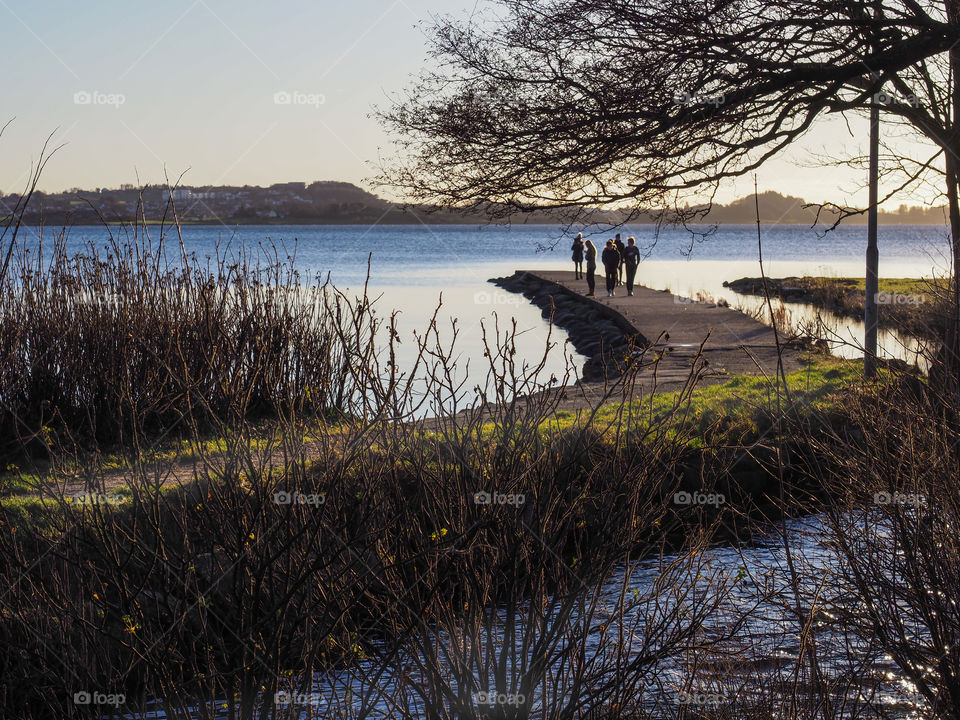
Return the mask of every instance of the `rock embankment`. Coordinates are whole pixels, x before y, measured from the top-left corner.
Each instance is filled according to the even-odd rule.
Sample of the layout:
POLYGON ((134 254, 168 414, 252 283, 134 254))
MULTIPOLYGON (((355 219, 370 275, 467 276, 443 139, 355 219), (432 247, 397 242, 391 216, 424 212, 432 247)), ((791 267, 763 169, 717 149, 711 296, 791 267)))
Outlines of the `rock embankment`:
POLYGON ((552 319, 553 324, 565 330, 577 352, 588 357, 583 368, 581 378, 585 383, 612 379, 620 376, 634 351, 649 346, 648 340, 618 312, 558 284, 524 271, 518 271, 511 276, 491 279, 491 282, 507 291, 521 294, 542 310, 543 318, 552 319))

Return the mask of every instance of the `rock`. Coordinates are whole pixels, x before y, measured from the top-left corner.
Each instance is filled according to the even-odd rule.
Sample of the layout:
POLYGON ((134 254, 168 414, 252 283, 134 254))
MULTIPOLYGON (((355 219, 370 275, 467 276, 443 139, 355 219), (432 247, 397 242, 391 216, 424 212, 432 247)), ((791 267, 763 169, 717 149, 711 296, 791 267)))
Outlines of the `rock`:
MULTIPOLYGON (((509 277, 492 279, 492 283, 508 291, 522 294, 541 310, 542 317, 548 320, 552 319, 554 325, 567 331, 571 343, 578 352, 589 357, 584 366, 581 377, 585 382, 620 376, 623 369, 623 359, 631 349, 633 331, 614 310, 610 310, 590 299, 530 274, 518 272, 509 277)), ((642 337, 637 336, 636 341, 643 342, 642 337)))

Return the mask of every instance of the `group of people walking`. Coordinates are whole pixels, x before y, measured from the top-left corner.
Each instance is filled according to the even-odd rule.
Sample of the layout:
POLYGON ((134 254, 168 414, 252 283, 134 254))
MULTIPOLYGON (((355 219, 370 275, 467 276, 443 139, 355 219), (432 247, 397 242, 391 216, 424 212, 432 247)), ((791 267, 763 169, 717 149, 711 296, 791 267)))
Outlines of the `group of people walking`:
MULTIPOLYGON (((626 245, 622 242, 619 232, 614 239, 608 239, 600 257, 605 270, 607 293, 607 297, 615 297, 615 287, 624 284, 624 273, 626 276, 627 295, 632 297, 636 274, 640 259, 640 254, 634 237, 628 237, 626 245)), ((572 245, 572 257, 575 267, 576 279, 584 278, 583 264, 586 260, 586 279, 589 291, 587 295, 592 297, 595 293, 595 276, 597 265, 597 248, 590 239, 584 241, 582 233, 578 233, 572 245)))

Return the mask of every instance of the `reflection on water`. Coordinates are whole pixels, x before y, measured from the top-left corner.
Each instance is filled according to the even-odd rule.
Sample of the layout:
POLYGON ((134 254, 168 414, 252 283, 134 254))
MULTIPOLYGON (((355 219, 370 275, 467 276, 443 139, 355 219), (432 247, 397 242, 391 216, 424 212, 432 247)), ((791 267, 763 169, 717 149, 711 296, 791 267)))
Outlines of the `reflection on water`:
MULTIPOLYGON (((391 317, 395 321, 397 343, 395 347, 397 367, 404 373, 418 372, 412 391, 413 398, 428 400, 415 412, 418 417, 460 410, 478 401, 497 401, 496 378, 500 376, 514 377, 519 383, 518 391, 524 394, 533 392, 538 384, 571 384, 576 381, 585 358, 575 351, 564 330, 551 327, 538 308, 521 295, 507 292, 484 281, 466 284, 452 283, 447 286, 371 286, 370 292, 377 315, 383 322, 380 335, 381 353, 385 357, 391 317), (430 381, 435 377, 443 377, 442 399, 432 397, 438 386, 430 381), (451 360, 445 369, 437 362, 441 354, 451 360), (421 355, 421 347, 440 353, 421 355)), ((488 277, 497 276, 503 267, 492 267, 488 277)))

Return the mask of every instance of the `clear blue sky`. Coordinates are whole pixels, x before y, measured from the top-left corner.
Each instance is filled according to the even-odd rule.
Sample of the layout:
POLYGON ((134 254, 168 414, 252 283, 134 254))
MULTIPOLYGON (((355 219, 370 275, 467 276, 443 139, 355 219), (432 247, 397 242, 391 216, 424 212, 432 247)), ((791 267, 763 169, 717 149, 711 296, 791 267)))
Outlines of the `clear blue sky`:
MULTIPOLYGON (((53 144, 66 143, 47 167, 41 186, 47 190, 116 186, 122 183, 164 182, 164 167, 172 182, 185 171, 184 184, 264 184, 292 180, 335 179, 361 183, 372 175, 379 152, 389 152, 389 140, 369 115, 374 104, 384 103, 388 93, 398 92, 427 61, 423 26, 433 14, 463 14, 474 5, 467 0, 348 0, 342 3, 277 0, 268 4, 219 0, 172 0, 148 3, 0 0, 3 35, 0 54, 5 71, 0 123, 16 117, 0 141, 0 191, 20 191, 47 135, 54 133, 53 144)), ((857 145, 842 122, 833 122, 812 133, 806 146, 760 173, 761 188, 799 195, 811 200, 856 200, 859 174, 798 167, 811 161, 806 151, 857 145)), ((725 187, 718 199, 725 200, 752 192, 752 180, 725 187)))

